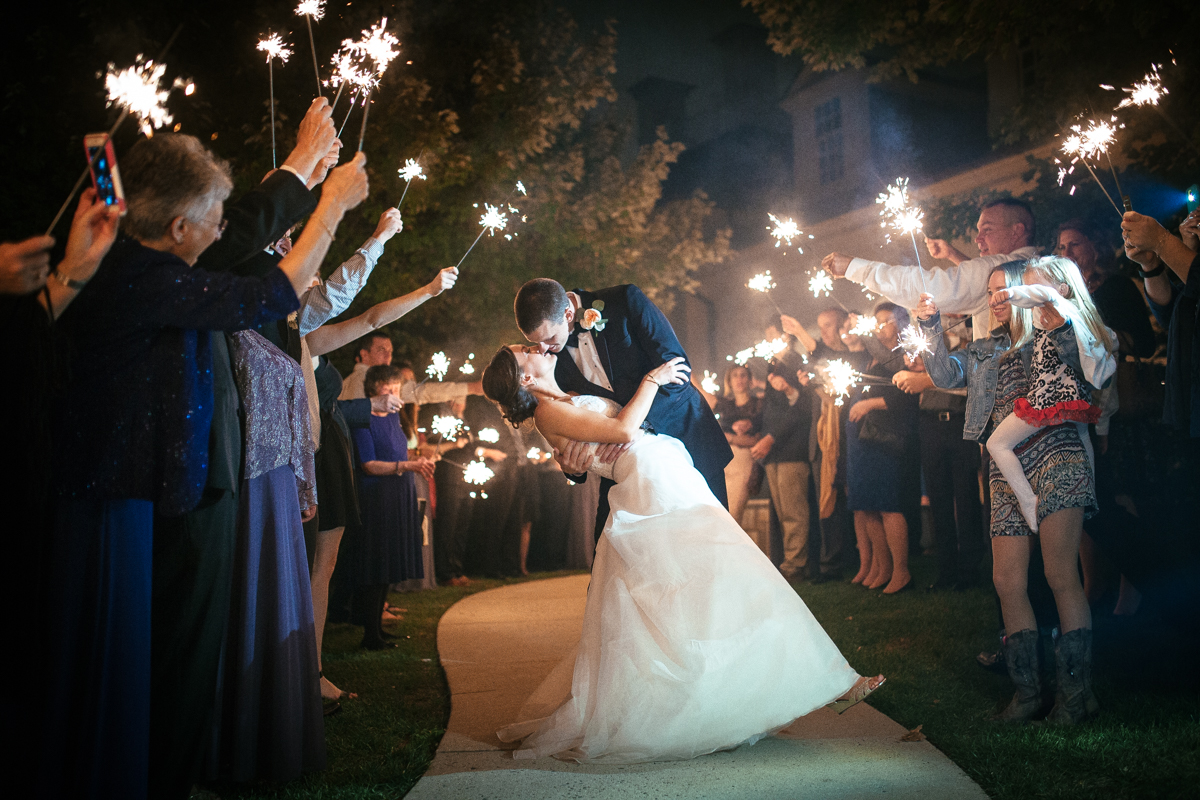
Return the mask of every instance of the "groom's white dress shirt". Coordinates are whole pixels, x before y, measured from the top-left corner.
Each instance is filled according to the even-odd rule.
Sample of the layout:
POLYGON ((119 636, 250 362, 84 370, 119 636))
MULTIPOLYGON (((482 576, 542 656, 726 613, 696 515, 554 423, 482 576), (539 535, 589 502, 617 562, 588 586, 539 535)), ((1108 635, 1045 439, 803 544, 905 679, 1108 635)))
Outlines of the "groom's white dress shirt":
POLYGON ((591 331, 581 331, 578 336, 578 347, 567 347, 566 350, 585 378, 590 382, 606 389, 611 392, 613 389, 597 351, 596 345, 591 331))

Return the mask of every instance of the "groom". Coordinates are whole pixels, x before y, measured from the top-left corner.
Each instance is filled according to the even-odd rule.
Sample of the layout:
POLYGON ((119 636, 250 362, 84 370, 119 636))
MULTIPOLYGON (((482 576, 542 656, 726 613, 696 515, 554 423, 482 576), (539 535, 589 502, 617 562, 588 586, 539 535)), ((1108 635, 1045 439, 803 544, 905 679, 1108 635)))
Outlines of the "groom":
MULTIPOLYGON (((647 372, 670 359, 686 355, 665 315, 635 285, 620 285, 592 292, 580 290, 568 292, 555 280, 540 278, 525 283, 519 291, 514 302, 517 325, 527 340, 545 351, 559 354, 554 375, 559 386, 567 392, 605 397, 624 405, 630 401, 647 372)), ((718 501, 728 507, 724 468, 732 459, 732 451, 708 404, 693 385, 687 383, 661 386, 643 426, 649 431, 673 436, 683 443, 718 501)), ((572 443, 556 456, 565 473, 578 482, 585 479, 591 456, 581 456, 582 444, 572 443)), ((596 525, 597 541, 609 515, 608 492, 613 482, 602 478, 596 525)), ((605 462, 613 460, 623 449, 620 445, 602 446, 596 456, 605 462)))

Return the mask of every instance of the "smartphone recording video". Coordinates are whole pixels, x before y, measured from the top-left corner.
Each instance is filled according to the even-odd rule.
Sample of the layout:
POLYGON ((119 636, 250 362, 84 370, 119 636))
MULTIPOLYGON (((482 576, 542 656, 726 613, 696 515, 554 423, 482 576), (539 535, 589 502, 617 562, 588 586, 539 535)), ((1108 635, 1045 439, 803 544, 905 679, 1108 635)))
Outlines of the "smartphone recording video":
POLYGON ((91 178, 98 197, 108 205, 118 207, 120 214, 124 215, 126 211, 125 197, 111 140, 106 133, 87 134, 84 139, 85 149, 88 155, 91 178))

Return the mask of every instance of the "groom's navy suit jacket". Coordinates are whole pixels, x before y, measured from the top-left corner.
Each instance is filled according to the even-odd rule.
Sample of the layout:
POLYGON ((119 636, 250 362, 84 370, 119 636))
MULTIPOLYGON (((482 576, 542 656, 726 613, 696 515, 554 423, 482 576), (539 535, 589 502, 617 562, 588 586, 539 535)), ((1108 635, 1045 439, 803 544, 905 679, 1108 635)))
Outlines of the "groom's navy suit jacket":
MULTIPOLYGON (((597 300, 603 301, 602 317, 607 321, 603 331, 591 331, 597 352, 613 388, 611 392, 588 381, 568 353, 560 354, 554 375, 560 387, 569 392, 607 397, 623 405, 630 401, 647 372, 672 358, 686 355, 673 329, 664 314, 635 285, 620 285, 592 292, 576 289, 582 304, 577 318, 597 300)), ((733 459, 732 451, 709 406, 693 385, 686 383, 661 387, 644 424, 647 429, 679 439, 690 453, 696 468, 704 477, 717 498, 727 506, 724 467, 733 459)), ((602 485, 602 501, 596 529, 600 531, 607 517, 607 487, 612 484, 606 481, 602 485)))

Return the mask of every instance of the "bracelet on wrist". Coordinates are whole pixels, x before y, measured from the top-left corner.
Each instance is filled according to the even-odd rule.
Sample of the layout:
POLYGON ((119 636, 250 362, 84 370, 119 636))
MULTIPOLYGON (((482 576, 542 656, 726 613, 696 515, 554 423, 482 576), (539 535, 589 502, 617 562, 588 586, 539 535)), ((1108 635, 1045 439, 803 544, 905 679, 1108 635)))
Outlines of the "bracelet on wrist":
POLYGON ((77 291, 82 290, 87 284, 86 280, 82 281, 74 279, 56 270, 50 274, 54 280, 64 287, 77 291))
POLYGON ((1142 270, 1139 265, 1138 274, 1144 279, 1148 279, 1156 277, 1164 272, 1166 268, 1165 263, 1160 261, 1157 268, 1147 271, 1142 270))
POLYGON ((335 241, 336 238, 333 232, 324 221, 315 215, 311 218, 329 235, 331 241, 335 241))
POLYGON ((661 384, 650 375, 646 375, 643 380, 647 380, 653 383, 657 386, 661 388, 661 384))

